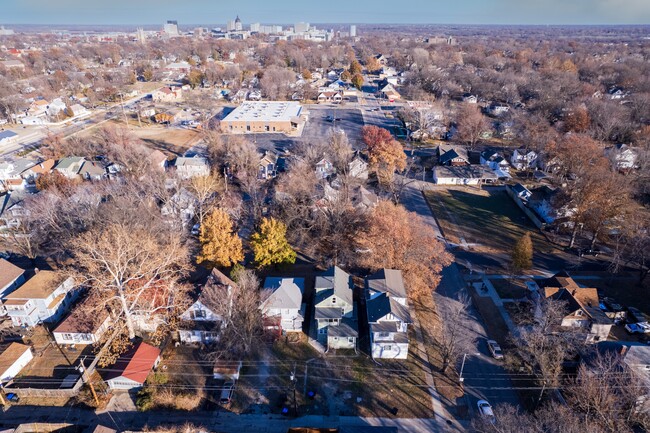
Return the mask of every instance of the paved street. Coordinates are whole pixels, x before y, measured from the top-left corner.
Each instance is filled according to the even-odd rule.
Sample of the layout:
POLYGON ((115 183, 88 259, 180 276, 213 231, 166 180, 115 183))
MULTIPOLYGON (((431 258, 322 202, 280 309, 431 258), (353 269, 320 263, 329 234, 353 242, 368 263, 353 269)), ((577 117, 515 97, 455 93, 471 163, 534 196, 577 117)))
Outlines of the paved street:
POLYGON ((11 426, 26 422, 59 423, 66 422, 84 426, 102 425, 120 430, 141 430, 144 426, 153 427, 170 424, 181 425, 187 422, 202 426, 211 431, 229 433, 257 432, 262 433, 285 433, 289 427, 349 427, 354 432, 365 426, 380 426, 393 428, 395 432, 406 433, 439 432, 456 432, 461 430, 449 426, 446 422, 433 419, 368 418, 352 417, 339 417, 307 416, 294 419, 286 418, 279 415, 238 415, 226 412, 197 412, 190 413, 159 411, 137 412, 104 412, 96 413, 90 410, 74 408, 59 408, 24 406, 13 406, 6 412, 0 414, 0 426, 11 426))

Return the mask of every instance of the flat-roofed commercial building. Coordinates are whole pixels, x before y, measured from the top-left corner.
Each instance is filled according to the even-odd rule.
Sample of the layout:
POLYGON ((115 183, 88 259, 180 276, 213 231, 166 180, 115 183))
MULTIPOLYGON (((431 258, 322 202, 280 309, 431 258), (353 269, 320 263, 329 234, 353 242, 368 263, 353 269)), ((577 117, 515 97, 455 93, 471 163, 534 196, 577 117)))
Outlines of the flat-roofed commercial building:
POLYGON ((296 102, 289 102, 249 101, 243 103, 223 119, 221 123, 222 131, 228 133, 290 133, 297 130, 306 121, 306 116, 300 104, 296 102))

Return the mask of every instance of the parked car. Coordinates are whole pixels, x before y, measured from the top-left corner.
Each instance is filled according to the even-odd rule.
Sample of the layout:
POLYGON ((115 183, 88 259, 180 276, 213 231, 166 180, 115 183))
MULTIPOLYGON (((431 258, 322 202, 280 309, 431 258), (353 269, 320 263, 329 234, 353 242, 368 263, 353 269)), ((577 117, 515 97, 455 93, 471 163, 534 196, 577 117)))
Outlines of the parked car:
POLYGON ((479 400, 477 403, 478 410, 480 415, 489 419, 490 419, 490 421, 494 422, 495 418, 491 405, 485 400, 479 400))
POLYGON ((625 328, 628 333, 635 334, 639 333, 641 334, 650 333, 650 325, 646 322, 640 322, 638 323, 634 323, 625 325, 625 328))
POLYGON ((200 224, 198 223, 196 224, 194 224, 191 230, 191 234, 195 236, 198 236, 200 232, 200 224))
POLYGON ((222 390, 220 398, 220 402, 222 405, 226 405, 230 404, 234 390, 235 386, 235 382, 233 381, 226 381, 222 390))
POLYGON ((504 358, 503 353, 499 345, 496 341, 492 340, 487 340, 487 345, 490 352, 494 359, 502 359, 504 358))

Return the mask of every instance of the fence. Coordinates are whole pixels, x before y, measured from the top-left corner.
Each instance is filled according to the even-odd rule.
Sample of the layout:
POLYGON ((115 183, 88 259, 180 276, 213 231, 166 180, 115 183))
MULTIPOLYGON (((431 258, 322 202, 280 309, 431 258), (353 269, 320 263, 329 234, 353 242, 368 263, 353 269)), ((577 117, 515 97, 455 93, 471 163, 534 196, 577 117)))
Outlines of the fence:
POLYGON ((537 228, 542 230, 546 227, 546 223, 540 220, 534 212, 526 206, 520 198, 515 194, 510 185, 506 185, 506 191, 507 193, 517 205, 527 216, 533 223, 537 228))

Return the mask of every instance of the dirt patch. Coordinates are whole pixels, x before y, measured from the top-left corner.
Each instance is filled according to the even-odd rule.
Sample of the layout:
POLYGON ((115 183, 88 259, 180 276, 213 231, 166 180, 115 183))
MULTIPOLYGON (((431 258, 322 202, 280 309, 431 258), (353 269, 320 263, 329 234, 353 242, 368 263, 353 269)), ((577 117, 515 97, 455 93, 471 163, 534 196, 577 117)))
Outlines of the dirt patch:
POLYGON ((472 289, 472 297, 474 306, 475 306, 482 318, 486 328, 487 334, 493 337, 499 344, 504 349, 512 346, 509 337, 509 329, 497 307, 491 298, 480 296, 472 289))
POLYGON ((132 132, 150 147, 160 150, 164 152, 169 152, 178 155, 182 154, 196 144, 200 140, 200 135, 197 131, 186 129, 182 129, 155 127, 147 128, 133 128, 132 132))

